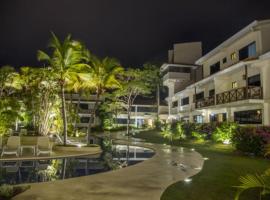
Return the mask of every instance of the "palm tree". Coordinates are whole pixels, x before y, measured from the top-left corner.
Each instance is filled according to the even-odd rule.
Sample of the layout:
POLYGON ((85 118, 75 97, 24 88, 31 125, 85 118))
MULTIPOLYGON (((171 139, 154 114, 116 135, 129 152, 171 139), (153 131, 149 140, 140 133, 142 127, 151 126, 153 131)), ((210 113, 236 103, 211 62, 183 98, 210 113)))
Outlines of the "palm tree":
POLYGON ((58 39, 54 33, 52 33, 52 37, 49 43, 49 47, 52 51, 52 55, 50 56, 44 52, 39 50, 37 56, 39 61, 44 61, 48 63, 52 70, 56 75, 60 88, 60 92, 62 108, 63 125, 64 145, 68 144, 67 143, 67 118, 66 114, 65 93, 65 87, 70 77, 73 73, 70 73, 75 69, 84 65, 83 46, 77 41, 71 39, 71 35, 69 35, 65 38, 63 42, 58 39))
POLYGON ((96 96, 95 99, 95 103, 94 107, 91 112, 92 120, 89 120, 88 129, 88 143, 90 138, 91 129, 93 125, 96 121, 96 113, 100 100, 101 96, 107 91, 105 90, 119 88, 120 84, 117 78, 117 76, 123 69, 120 65, 120 64, 116 59, 110 58, 107 57, 101 60, 96 57, 88 55, 89 59, 89 66, 84 68, 83 72, 79 74, 80 77, 83 82, 82 84, 82 88, 89 90, 94 92, 96 96))
MULTIPOLYGON (((240 197, 243 192, 252 189, 258 189, 259 191, 259 199, 262 199, 262 196, 269 195, 270 195, 270 168, 260 175, 256 174, 248 174, 239 178, 241 185, 235 187, 239 189, 238 190, 235 197, 235 200, 239 200, 240 197)), ((264 155, 269 155, 270 153, 270 146, 269 144, 266 148, 266 154, 264 155)))

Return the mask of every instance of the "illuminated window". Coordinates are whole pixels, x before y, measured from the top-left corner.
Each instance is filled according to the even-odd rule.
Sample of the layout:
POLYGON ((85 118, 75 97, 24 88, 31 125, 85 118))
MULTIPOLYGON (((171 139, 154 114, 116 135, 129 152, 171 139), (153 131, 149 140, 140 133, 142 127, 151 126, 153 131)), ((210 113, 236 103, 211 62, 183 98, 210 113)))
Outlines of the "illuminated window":
POLYGON ((236 52, 233 52, 231 55, 231 60, 233 60, 237 59, 237 55, 236 52))
POLYGON ((237 82, 232 82, 232 89, 238 88, 236 87, 238 86, 237 82))

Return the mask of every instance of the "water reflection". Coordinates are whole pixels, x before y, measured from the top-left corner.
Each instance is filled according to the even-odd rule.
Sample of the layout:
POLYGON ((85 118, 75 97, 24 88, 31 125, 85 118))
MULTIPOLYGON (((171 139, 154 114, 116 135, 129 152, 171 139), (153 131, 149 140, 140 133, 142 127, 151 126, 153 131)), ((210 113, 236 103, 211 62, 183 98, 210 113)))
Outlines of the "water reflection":
POLYGON ((123 145, 112 145, 111 148, 106 150, 102 155, 96 156, 73 157, 69 158, 49 159, 32 160, 20 161, 0 161, 0 184, 6 183, 11 184, 29 183, 38 182, 43 182, 82 176, 94 174, 124 167, 135 164, 144 160, 148 159, 154 155, 153 151, 149 149, 140 147, 123 145))

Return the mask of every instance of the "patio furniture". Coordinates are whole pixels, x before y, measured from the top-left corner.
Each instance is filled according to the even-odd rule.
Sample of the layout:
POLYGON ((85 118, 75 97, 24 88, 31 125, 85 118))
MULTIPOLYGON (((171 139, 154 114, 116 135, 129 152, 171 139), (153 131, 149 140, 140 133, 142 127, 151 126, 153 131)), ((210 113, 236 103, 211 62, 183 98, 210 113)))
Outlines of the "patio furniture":
POLYGON ((3 141, 2 136, 0 136, 0 149, 2 149, 2 143, 3 145, 2 139, 3 141))
POLYGON ((33 153, 34 157, 36 155, 35 151, 36 153, 36 146, 34 145, 21 145, 20 150, 21 155, 22 155, 24 150, 26 149, 30 149, 33 153))
POLYGON ((11 155, 15 154, 18 157, 20 154, 20 147, 21 143, 20 138, 19 136, 10 136, 8 139, 6 146, 4 146, 2 152, 1 157, 5 155, 11 155))
POLYGON ((49 137, 43 136, 42 137, 38 137, 37 141, 36 152, 37 156, 39 156, 41 154, 48 154, 50 155, 52 151, 52 147, 49 140, 49 137))

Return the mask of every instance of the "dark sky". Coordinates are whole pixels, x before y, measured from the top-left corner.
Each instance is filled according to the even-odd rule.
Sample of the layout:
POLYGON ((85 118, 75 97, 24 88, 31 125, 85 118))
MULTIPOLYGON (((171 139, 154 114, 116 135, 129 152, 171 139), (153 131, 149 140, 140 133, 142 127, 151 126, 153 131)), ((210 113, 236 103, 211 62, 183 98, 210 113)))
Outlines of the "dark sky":
POLYGON ((85 42, 87 46, 91 51, 99 56, 110 56, 118 58, 125 66, 135 66, 156 58, 165 58, 168 49, 171 48, 173 43, 191 41, 203 41, 204 54, 210 50, 244 26, 256 19, 263 19, 270 18, 270 0, 0 0, 0 65, 9 64, 14 66, 31 65, 29 66, 38 65, 36 58, 36 51, 39 49, 45 49, 47 45, 51 30, 55 32, 58 36, 63 37, 70 33, 72 34, 74 38, 85 42))

